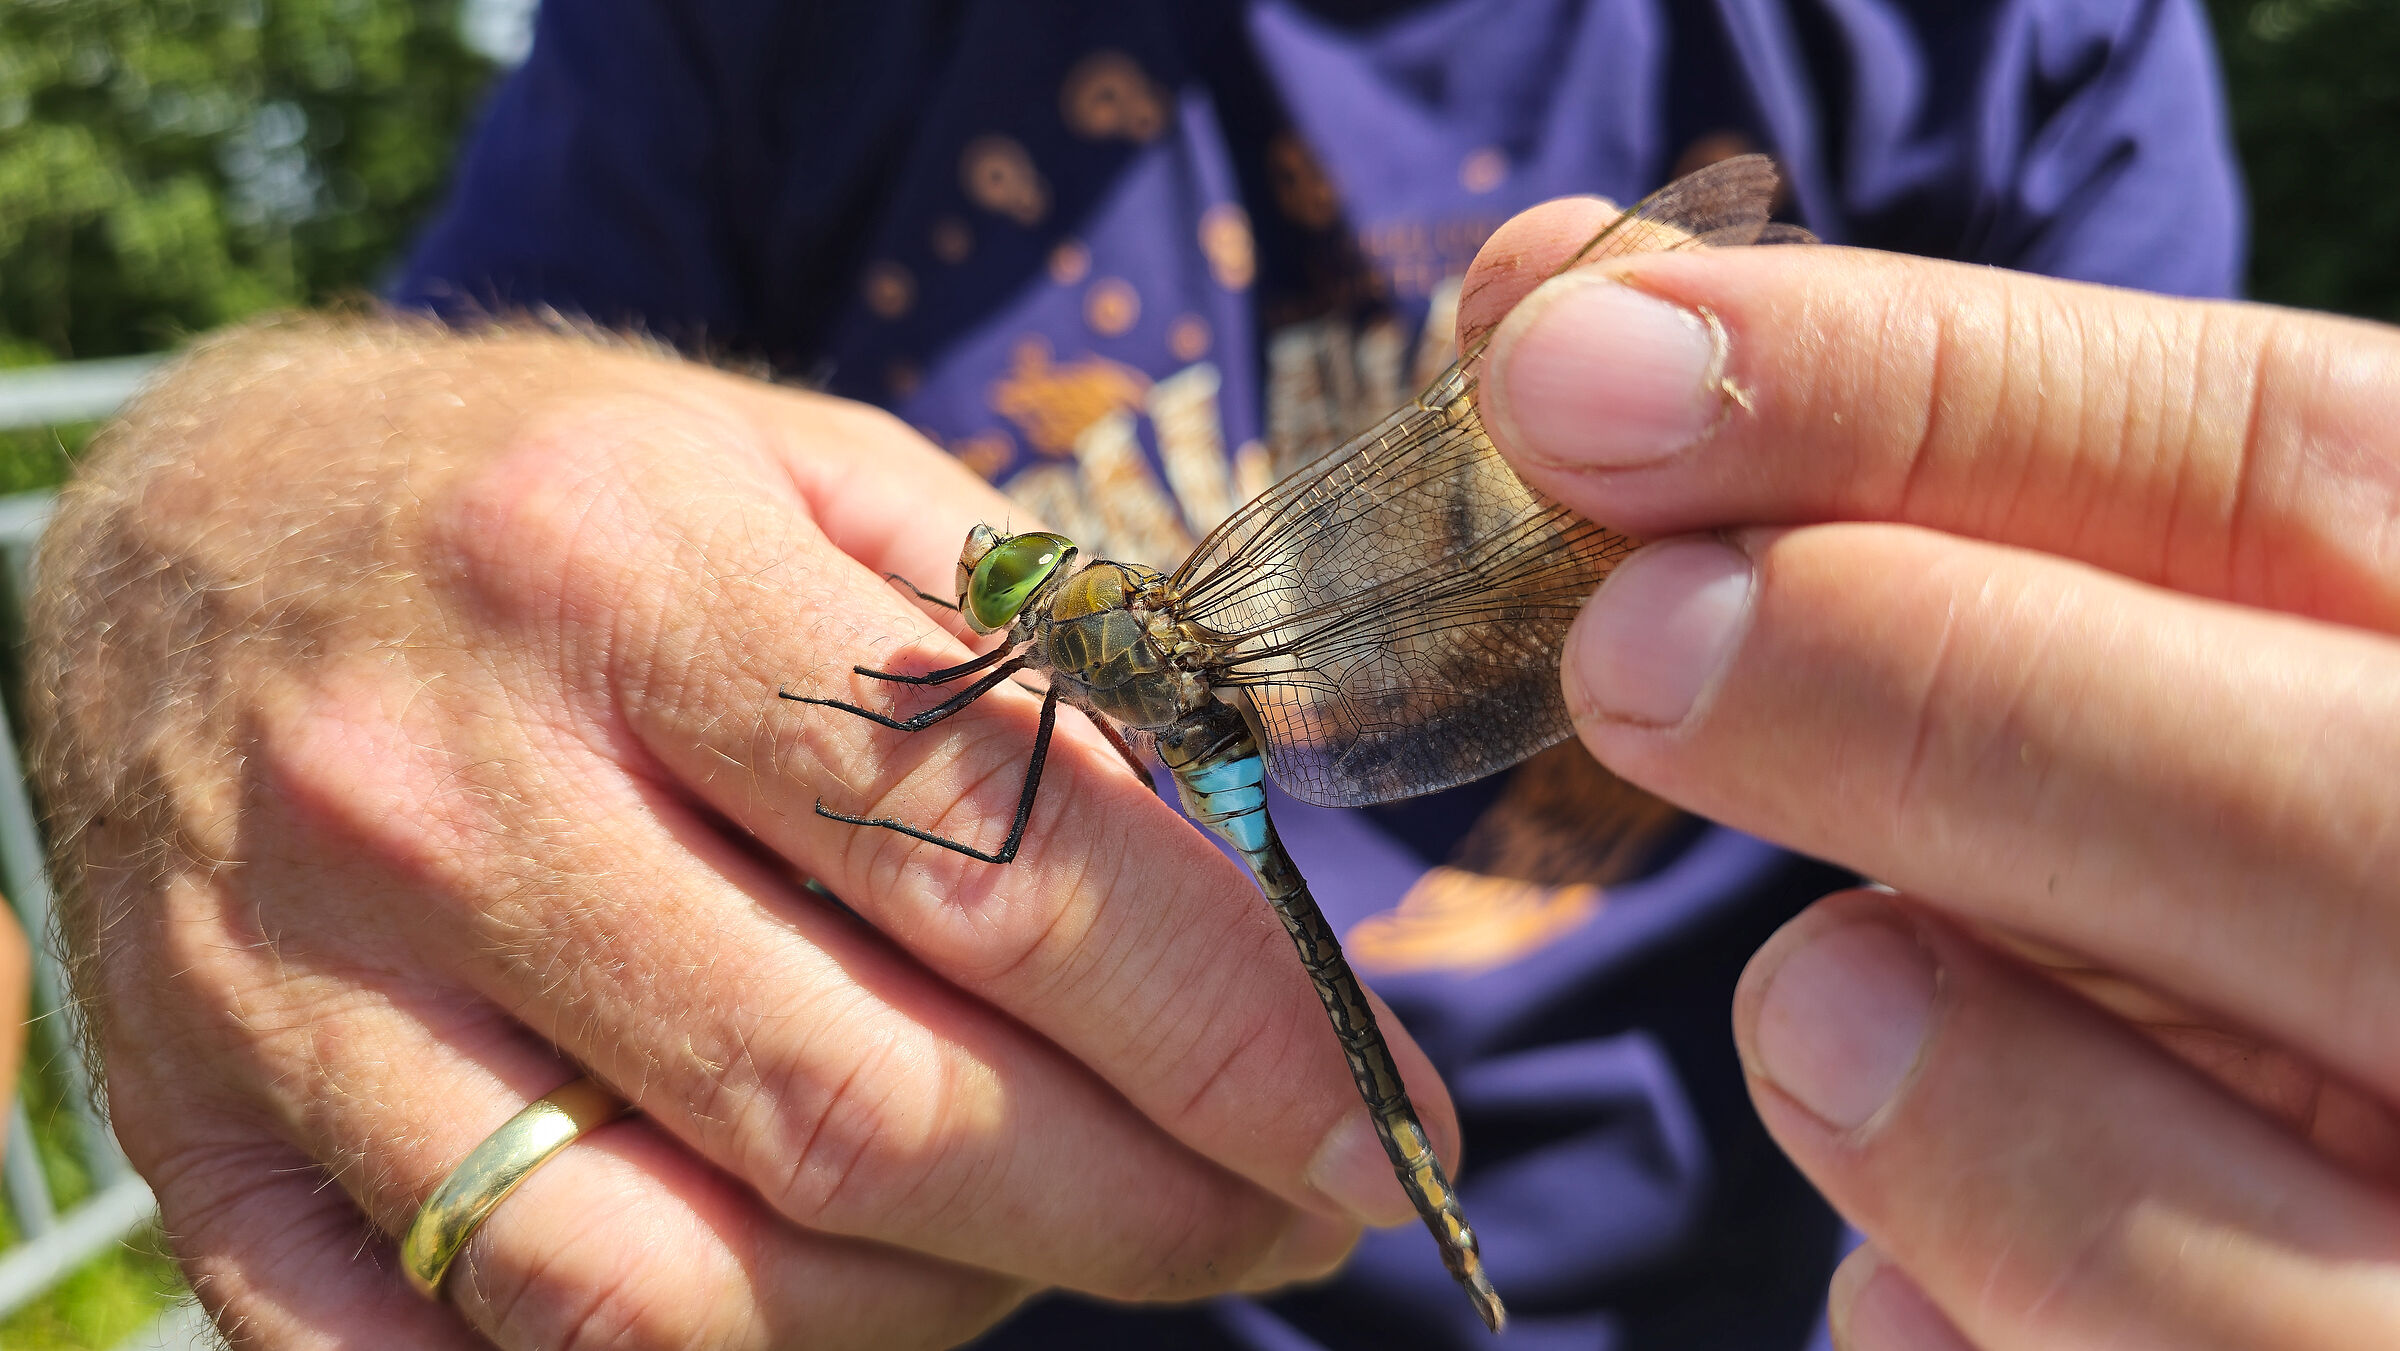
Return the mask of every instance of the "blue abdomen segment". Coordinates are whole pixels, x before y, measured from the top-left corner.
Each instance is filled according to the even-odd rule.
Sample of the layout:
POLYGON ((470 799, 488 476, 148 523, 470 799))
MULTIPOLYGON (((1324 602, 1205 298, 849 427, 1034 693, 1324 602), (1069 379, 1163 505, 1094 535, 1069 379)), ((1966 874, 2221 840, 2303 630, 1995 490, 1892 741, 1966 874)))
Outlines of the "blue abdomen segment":
POLYGON ((1254 754, 1207 763, 1186 771, 1178 771, 1176 778, 1186 812, 1222 836, 1247 855, 1264 850, 1269 835, 1265 807, 1263 759, 1254 754))
POLYGON ((1287 931, 1325 1011, 1397 1178, 1440 1246, 1444 1262, 1493 1331, 1503 1326, 1504 1308, 1483 1267, 1478 1241, 1410 1100, 1398 1068, 1377 1025, 1372 1005, 1347 963, 1337 937, 1273 829, 1265 806, 1263 761, 1257 740, 1235 708, 1212 699, 1160 729, 1157 746, 1160 757, 1174 774, 1185 812, 1238 849, 1287 931))

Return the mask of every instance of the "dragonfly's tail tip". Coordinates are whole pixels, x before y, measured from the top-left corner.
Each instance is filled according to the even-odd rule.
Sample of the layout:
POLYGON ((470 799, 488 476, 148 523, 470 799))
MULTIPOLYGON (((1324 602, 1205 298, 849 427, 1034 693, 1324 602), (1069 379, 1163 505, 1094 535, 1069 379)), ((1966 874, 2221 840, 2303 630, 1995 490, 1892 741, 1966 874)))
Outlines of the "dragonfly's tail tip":
POLYGON ((1492 1333, 1498 1334, 1504 1330, 1507 1320, 1505 1308, 1499 1294, 1479 1269, 1464 1284, 1470 1300, 1481 1319, 1492 1333))

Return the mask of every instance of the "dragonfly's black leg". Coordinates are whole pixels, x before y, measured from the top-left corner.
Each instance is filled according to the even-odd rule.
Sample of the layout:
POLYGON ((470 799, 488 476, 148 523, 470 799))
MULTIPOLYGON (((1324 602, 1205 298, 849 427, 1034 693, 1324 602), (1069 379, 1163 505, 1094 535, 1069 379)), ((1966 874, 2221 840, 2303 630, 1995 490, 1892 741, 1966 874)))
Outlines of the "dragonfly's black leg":
POLYGON ((1030 818, 1055 726, 1059 692, 1054 687, 1045 697, 1027 771, 1009 835, 997 851, 987 852, 890 818, 866 818, 833 811, 819 802, 815 809, 819 815, 849 824, 882 828, 989 863, 1004 864, 1011 862, 1018 852, 1030 818))
POLYGON ((886 580, 895 584, 914 595, 919 600, 953 613, 958 612, 959 606, 954 602, 927 593, 916 587, 904 576, 896 572, 888 572, 883 575, 886 580))
MULTIPOLYGON (((887 682, 924 686, 945 684, 987 667, 1007 656, 1011 648, 1005 644, 968 662, 916 676, 883 671, 857 665, 852 666, 854 673, 887 682)), ((779 688, 777 697, 798 702, 835 707, 896 727, 901 725, 879 715, 846 703, 800 695, 779 688)), ((973 687, 977 694, 991 688, 993 683, 988 679, 973 687)), ((1024 663, 1020 662, 1009 669, 1022 669, 1024 663)), ((970 693, 965 702, 971 702, 974 695, 970 693)))
POLYGON ((1165 794, 1123 734, 1108 720, 1088 709, 1081 710, 1116 750, 1136 777, 1152 788, 1153 792, 1165 800, 1165 794))
POLYGON ((1004 657, 1011 650, 1009 644, 1004 644, 966 663, 914 676, 859 666, 852 667, 855 673, 887 682, 920 685, 935 685, 944 684, 985 668, 1004 657))
MULTIPOLYGON (((897 719, 847 702, 798 695, 779 690, 779 697, 801 703, 832 708, 859 716, 891 729, 910 732, 922 730, 958 712, 1025 667, 1028 660, 1020 659, 1000 666, 947 700, 906 719, 897 719)), ((909 680, 905 683, 934 683, 909 680)), ((871 676, 876 673, 860 671, 871 676)))

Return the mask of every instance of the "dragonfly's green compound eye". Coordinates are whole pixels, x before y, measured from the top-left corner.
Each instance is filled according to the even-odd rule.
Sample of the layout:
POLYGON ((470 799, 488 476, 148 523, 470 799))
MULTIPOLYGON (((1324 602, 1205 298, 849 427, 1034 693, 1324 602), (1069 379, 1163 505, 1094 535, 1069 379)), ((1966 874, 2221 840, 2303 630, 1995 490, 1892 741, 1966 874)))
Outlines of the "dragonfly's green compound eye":
POLYGON ((962 603, 970 623, 980 633, 1002 630, 1014 621, 1023 607, 1073 549, 1072 542, 1057 534, 1039 532, 1016 535, 997 542, 975 564, 962 603))

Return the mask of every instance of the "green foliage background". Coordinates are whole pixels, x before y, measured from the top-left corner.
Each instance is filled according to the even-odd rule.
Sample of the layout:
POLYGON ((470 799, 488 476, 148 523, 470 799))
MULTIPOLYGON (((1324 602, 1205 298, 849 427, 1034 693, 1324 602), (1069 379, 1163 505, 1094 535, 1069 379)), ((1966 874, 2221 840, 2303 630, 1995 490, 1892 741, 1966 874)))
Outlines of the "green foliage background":
MULTIPOLYGON (((459 37, 459 0, 0 0, 0 366, 158 350, 193 332, 272 307, 309 303, 369 288, 438 195, 452 149, 492 71, 459 37)), ((2225 57, 2235 125, 2258 209, 2253 289, 2260 298, 2400 320, 2400 61, 2400 9, 2388 0, 2207 0, 2225 57)))
MULTIPOLYGON (((0 367, 147 352, 264 309, 317 303, 370 288, 437 198, 453 149, 493 71, 459 36, 460 0, 0 0, 0 367)), ((2400 321, 2400 7, 2391 0, 2205 0, 2224 55, 2234 128, 2254 197, 2252 291, 2260 299, 2400 321)), ((171 1295, 171 1273, 145 1241, 93 1266, 41 1304, 0 1325, 0 1344, 23 1349, 110 1346, 171 1295)), ((42 485, 64 476, 85 428, 0 434, 0 492, 42 485)))
POLYGON ((308 302, 370 284, 440 188, 453 145, 484 87, 490 67, 458 38, 458 0, 0 0, 0 365, 144 352, 262 309, 308 302))
POLYGON ((2208 0, 2225 64, 2233 123, 2253 202, 2251 288, 2255 298, 2400 322, 2400 6, 2389 0, 2208 0))

